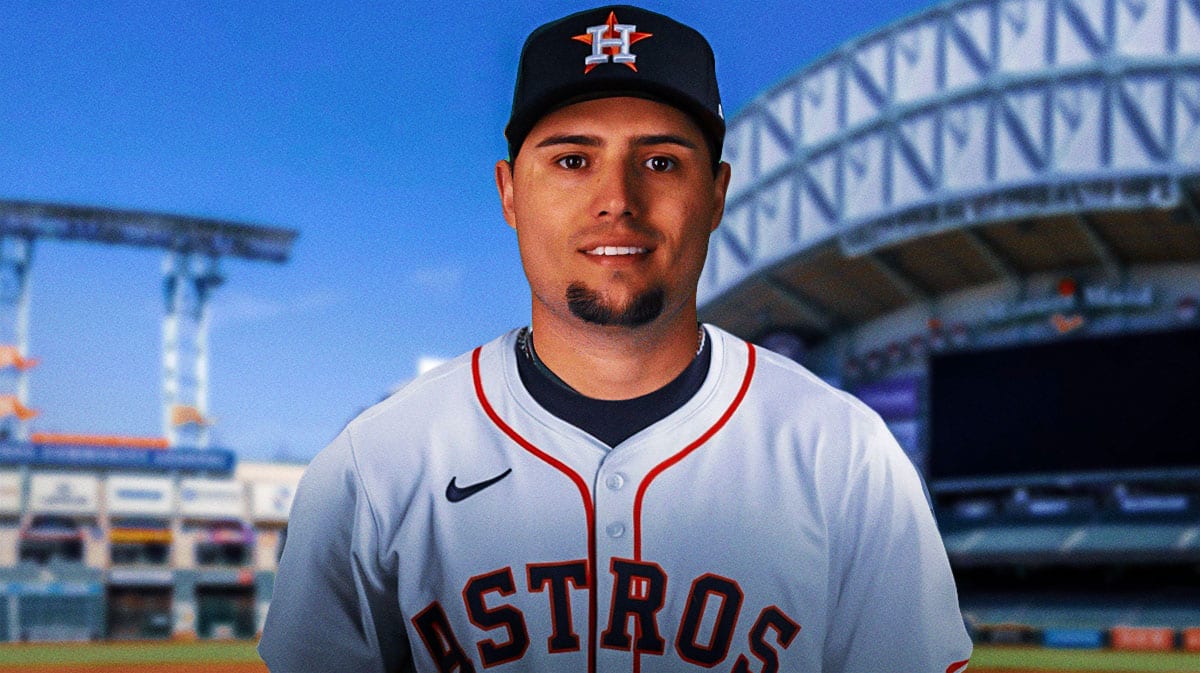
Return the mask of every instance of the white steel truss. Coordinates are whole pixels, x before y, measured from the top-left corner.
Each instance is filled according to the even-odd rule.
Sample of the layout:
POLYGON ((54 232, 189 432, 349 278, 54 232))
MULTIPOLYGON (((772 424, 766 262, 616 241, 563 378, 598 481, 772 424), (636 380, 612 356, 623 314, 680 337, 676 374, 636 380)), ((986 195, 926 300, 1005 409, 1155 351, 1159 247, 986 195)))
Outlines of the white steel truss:
POLYGON ((37 413, 29 407, 29 369, 37 363, 29 354, 29 281, 34 247, 32 238, 21 236, 0 234, 0 434, 3 438, 23 441, 28 438, 28 421, 37 413))
POLYGON ((208 390, 209 356, 208 350, 209 298, 213 290, 224 281, 218 267, 218 258, 213 256, 171 252, 164 258, 163 273, 165 309, 163 323, 163 433, 171 447, 209 448, 208 390))
POLYGON ((1200 177, 1200 0, 987 0, 948 3, 850 43, 764 93, 730 121, 724 152, 734 171, 723 225, 714 233, 700 290, 701 303, 712 300, 758 271, 833 240, 851 257, 939 231, 1011 219, 1112 209, 1179 207, 1182 181, 1200 177))
POLYGON ((223 282, 218 262, 225 257, 286 263, 297 233, 291 230, 196 217, 63 204, 0 200, 0 439, 28 439, 27 421, 38 413, 28 407, 29 370, 37 360, 28 356, 29 280, 34 242, 38 239, 60 240, 166 249, 163 270, 165 310, 163 320, 162 414, 164 435, 171 447, 209 448, 208 389, 208 341, 209 301, 212 291, 223 282))

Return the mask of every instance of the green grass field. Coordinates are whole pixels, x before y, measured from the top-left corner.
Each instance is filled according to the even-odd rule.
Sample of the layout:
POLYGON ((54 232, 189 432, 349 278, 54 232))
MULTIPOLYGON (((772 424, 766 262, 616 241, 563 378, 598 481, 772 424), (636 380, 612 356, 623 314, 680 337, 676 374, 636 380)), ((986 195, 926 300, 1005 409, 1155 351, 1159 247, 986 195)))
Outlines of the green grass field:
MULTIPOLYGON (((127 667, 131 670, 154 670, 146 667, 156 664, 194 665, 195 672, 219 670, 221 664, 253 665, 259 662, 253 641, 209 641, 205 642, 59 643, 0 644, 0 670, 37 670, 44 667, 67 666, 90 667, 127 667)), ((1073 650, 1061 650, 1015 646, 976 646, 971 662, 970 671, 1023 671, 1053 673, 1200 673, 1200 653, 1157 653, 1073 650)))
POLYGON ((1082 650, 1054 649, 1020 646, 981 646, 975 648, 968 670, 1020 670, 1081 673, 1200 673, 1200 654, 1176 652, 1126 652, 1107 650, 1082 650))
POLYGON ((197 641, 193 642, 115 642, 93 643, 24 643, 0 645, 0 666, 63 664, 86 665, 172 663, 236 663, 260 661, 256 652, 257 641, 197 641))

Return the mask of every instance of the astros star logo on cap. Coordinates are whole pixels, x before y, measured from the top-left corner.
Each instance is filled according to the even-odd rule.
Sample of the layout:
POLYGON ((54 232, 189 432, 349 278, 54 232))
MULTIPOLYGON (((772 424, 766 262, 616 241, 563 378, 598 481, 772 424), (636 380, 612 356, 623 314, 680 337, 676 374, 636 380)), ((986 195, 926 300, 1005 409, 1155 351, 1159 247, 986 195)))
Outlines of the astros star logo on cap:
POLYGON ((574 40, 582 42, 592 47, 592 54, 585 58, 585 75, 599 64, 611 62, 624 64, 637 73, 636 56, 630 52, 630 46, 639 41, 650 37, 654 34, 636 32, 636 25, 620 24, 612 10, 605 24, 587 27, 585 34, 572 36, 574 40))

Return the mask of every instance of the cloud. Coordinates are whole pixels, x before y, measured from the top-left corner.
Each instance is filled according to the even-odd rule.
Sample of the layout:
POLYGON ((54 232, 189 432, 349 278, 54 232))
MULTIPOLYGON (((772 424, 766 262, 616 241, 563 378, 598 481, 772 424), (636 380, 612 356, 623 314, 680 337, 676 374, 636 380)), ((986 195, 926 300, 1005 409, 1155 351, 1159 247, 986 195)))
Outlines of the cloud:
POLYGON ((425 373, 448 361, 448 359, 434 356, 423 355, 418 358, 416 367, 418 376, 425 373))
POLYGON ((409 270, 405 276, 406 283, 427 296, 432 295, 440 297, 452 296, 458 294, 462 287, 465 271, 461 266, 449 265, 419 267, 409 270))
POLYGON ((212 328, 235 326, 278 320, 282 318, 315 313, 341 303, 345 298, 343 293, 326 289, 319 289, 288 299, 265 298, 238 291, 230 291, 219 294, 214 298, 211 306, 212 328))
POLYGON ((388 394, 393 394, 421 375, 450 360, 449 358, 427 355, 420 355, 417 360, 415 366, 416 371, 415 376, 395 382, 388 389, 388 394))

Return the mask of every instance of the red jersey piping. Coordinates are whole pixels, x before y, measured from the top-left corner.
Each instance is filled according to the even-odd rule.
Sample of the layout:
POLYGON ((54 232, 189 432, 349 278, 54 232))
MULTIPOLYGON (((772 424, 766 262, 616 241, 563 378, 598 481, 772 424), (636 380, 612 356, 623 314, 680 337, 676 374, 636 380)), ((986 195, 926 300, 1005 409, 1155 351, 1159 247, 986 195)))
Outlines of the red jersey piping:
POLYGON ((518 433, 497 414, 487 399, 483 389, 479 364, 482 347, 477 347, 472 354, 472 374, 475 393, 480 404, 488 418, 503 432, 525 450, 558 470, 571 479, 578 489, 584 506, 587 527, 588 566, 586 575, 589 597, 588 652, 588 671, 592 673, 596 672, 596 637, 597 603, 594 571, 596 560, 594 532, 594 510, 589 487, 582 477, 564 463, 538 448, 518 433))
MULTIPOLYGON (((641 482, 635 497, 633 514, 634 560, 641 561, 641 516, 645 493, 653 480, 663 472, 681 461, 693 451, 705 443, 726 424, 745 397, 754 372, 756 361, 756 354, 754 345, 747 342, 748 354, 747 366, 740 388, 730 405, 716 422, 695 440, 680 451, 653 468, 641 482)), ((640 655, 635 646, 633 654, 633 673, 640 673, 640 655)))
POLYGON ((739 390, 728 407, 717 421, 706 431, 676 454, 662 462, 650 471, 640 484, 635 498, 633 514, 634 538, 634 559, 641 561, 641 516, 645 493, 653 480, 663 472, 678 463, 693 451, 705 443, 728 422, 743 400, 749 387, 755 369, 756 361, 755 347, 747 341, 748 359, 745 374, 739 390))

